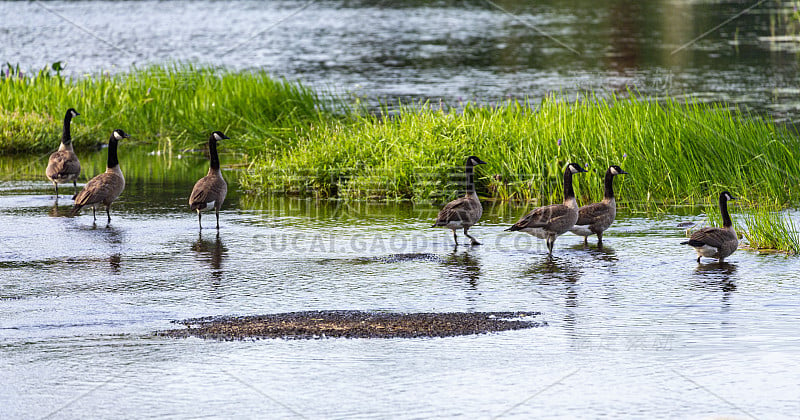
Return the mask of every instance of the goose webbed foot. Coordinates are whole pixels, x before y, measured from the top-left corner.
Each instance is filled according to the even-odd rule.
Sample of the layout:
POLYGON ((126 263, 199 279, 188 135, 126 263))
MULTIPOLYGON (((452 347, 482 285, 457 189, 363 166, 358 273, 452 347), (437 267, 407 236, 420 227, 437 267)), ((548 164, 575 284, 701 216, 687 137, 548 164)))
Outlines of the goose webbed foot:
MULTIPOLYGON (((468 228, 464 228, 464 235, 468 237, 471 241, 470 245, 473 246, 477 245, 481 245, 482 244, 475 239, 475 238, 468 234, 468 228)), ((455 230, 454 233, 455 235, 455 230)))

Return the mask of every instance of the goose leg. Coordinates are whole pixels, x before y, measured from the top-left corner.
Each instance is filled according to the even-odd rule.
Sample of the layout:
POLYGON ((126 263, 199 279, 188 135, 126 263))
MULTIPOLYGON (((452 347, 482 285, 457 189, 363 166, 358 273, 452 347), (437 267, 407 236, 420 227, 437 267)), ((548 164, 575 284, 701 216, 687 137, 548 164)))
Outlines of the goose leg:
POLYGON ((587 246, 588 244, 588 236, 584 236, 584 246, 587 246))
POLYGON ((74 200, 77 196, 78 193, 77 188, 77 184, 75 179, 73 182, 74 189, 74 193, 72 199, 74 200))
POLYGON ((92 205, 93 215, 93 221, 96 221, 96 205, 92 205))
POLYGON ((598 241, 598 247, 602 247, 603 239, 602 241, 602 236, 603 236, 602 232, 598 232, 600 233, 597 233, 598 241))
POLYGON ((110 223, 111 219, 110 212, 110 204, 106 206, 107 219, 107 223, 110 223))
MULTIPOLYGON (((471 245, 482 245, 476 239, 468 234, 468 227, 465 227, 464 230, 464 235, 471 239, 471 245)), ((455 235, 455 230, 454 233, 455 235)))
POLYGON ((699 263, 700 263, 701 258, 702 257, 698 255, 696 262, 699 263))
POLYGON ((554 237, 548 237, 547 239, 548 255, 552 256, 553 247, 555 239, 554 237))
POLYGON ((58 184, 55 182, 53 182, 53 184, 55 188, 55 197, 57 201, 58 198, 58 184))
POLYGON ((458 246, 458 242, 456 233, 455 229, 452 230, 454 241, 456 246, 458 246))
POLYGON ((199 228, 202 229, 201 214, 201 210, 199 209, 197 209, 198 218, 199 228))
POLYGON ((217 207, 215 208, 216 218, 216 229, 219 230, 219 207, 217 207))

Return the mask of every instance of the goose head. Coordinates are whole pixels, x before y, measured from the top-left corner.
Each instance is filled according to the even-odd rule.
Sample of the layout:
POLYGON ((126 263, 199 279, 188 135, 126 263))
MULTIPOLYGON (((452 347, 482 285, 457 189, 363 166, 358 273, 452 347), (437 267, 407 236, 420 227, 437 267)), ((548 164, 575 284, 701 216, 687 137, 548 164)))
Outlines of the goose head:
POLYGON ((466 165, 469 166, 473 166, 481 164, 486 164, 486 162, 475 156, 469 156, 467 159, 466 165))
POLYGON ((225 139, 229 139, 229 137, 219 131, 214 131, 210 136, 212 140, 219 141, 225 139))
POLYGON ((582 167, 582 166, 576 163, 570 163, 567 167, 567 171, 572 174, 584 172, 588 171, 582 167))
POLYGON ((732 200, 736 200, 736 198, 731 195, 728 191, 723 191, 720 195, 720 200, 728 201, 732 200))
POLYGON ((629 174, 626 172, 620 167, 616 165, 613 165, 609 167, 608 171, 613 175, 629 174))
POLYGON ((80 115, 74 108, 69 108, 66 112, 65 118, 70 118, 70 119, 80 115))
POLYGON ((115 129, 112 134, 113 138, 118 141, 123 139, 125 138, 129 138, 130 136, 122 130, 120 129, 115 129))

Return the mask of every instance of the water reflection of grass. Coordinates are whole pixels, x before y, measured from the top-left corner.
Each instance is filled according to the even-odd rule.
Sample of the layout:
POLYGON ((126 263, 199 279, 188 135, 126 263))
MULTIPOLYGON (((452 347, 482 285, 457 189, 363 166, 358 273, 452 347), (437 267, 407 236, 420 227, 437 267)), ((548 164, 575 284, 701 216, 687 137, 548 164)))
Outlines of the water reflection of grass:
MULTIPOLYGON (((187 153, 183 154, 173 153, 160 153, 152 147, 127 147, 123 145, 119 148, 120 165, 129 183, 141 180, 150 183, 159 183, 163 182, 191 184, 207 172, 208 162, 202 153, 187 153)), ((41 180, 45 182, 44 171, 47 161, 47 155, 10 155, 0 160, 0 180, 41 180)), ((80 180, 85 181, 95 175, 105 171, 107 155, 105 150, 80 152, 79 156, 82 167, 82 172, 80 180)))

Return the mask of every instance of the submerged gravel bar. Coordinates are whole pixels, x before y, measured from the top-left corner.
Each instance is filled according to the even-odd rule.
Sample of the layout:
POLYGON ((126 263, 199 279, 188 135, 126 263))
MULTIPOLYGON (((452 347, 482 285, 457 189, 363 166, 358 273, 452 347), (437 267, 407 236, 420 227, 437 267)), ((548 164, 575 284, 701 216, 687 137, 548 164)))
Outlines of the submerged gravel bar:
POLYGON ((312 339, 334 337, 357 338, 397 338, 444 337, 487 333, 537 327, 547 323, 530 320, 539 312, 411 313, 399 313, 348 311, 306 311, 254 316, 230 317, 208 317, 179 321, 188 328, 159 331, 156 335, 178 338, 193 337, 221 340, 235 340, 269 338, 281 338, 312 339))

